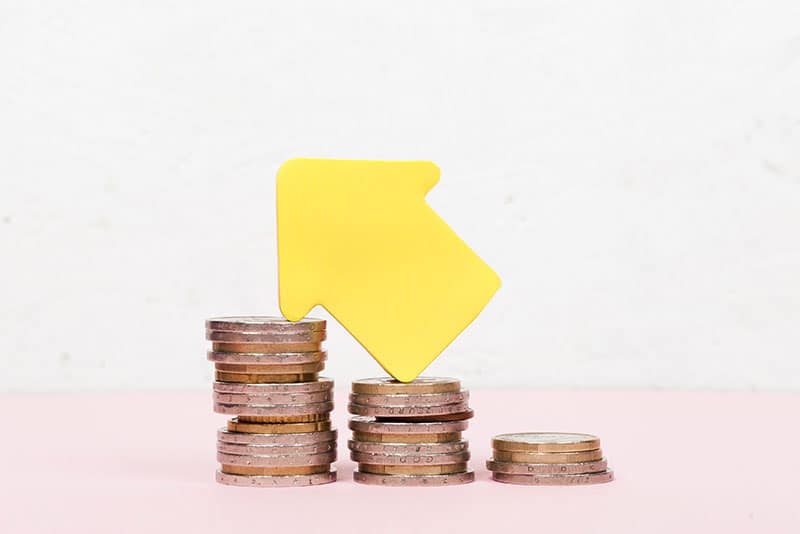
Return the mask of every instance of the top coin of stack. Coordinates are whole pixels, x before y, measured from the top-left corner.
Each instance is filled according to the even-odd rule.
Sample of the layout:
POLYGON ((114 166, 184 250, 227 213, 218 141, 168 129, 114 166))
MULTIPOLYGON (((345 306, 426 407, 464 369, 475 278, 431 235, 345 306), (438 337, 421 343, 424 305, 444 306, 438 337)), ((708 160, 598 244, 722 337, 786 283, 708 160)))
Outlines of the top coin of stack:
POLYGON ((254 486, 300 486, 332 482, 337 477, 331 465, 336 458, 336 431, 332 429, 329 417, 332 407, 332 381, 318 376, 324 365, 326 353, 321 347, 326 335, 324 320, 307 318, 294 323, 278 317, 228 317, 211 319, 206 322, 206 337, 213 343, 207 358, 215 364, 216 374, 213 397, 215 412, 236 416, 218 434, 218 461, 223 465, 216 479, 223 484, 254 486))
POLYGON ((600 440, 596 436, 587 434, 543 432, 503 434, 494 437, 492 441, 493 455, 486 464, 494 480, 507 483, 525 485, 578 485, 609 482, 613 479, 613 472, 607 469, 607 462, 600 447, 600 440))
POLYGON ((362 483, 389 486, 436 486, 462 484, 474 481, 474 473, 468 470, 469 451, 467 442, 460 438, 473 414, 468 405, 469 395, 455 378, 421 378, 409 383, 403 383, 387 378, 373 378, 353 381, 349 409, 354 416, 349 423, 354 437, 349 443, 352 459, 358 463, 358 470, 354 472, 354 481, 362 483))

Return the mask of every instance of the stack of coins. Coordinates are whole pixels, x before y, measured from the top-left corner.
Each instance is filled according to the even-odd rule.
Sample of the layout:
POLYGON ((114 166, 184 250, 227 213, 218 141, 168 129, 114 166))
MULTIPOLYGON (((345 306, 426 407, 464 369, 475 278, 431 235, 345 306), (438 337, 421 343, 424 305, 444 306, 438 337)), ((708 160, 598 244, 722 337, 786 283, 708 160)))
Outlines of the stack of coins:
POLYGON ((206 322, 207 338, 213 343, 207 358, 215 364, 216 378, 213 388, 214 411, 234 416, 225 427, 218 431, 217 458, 222 465, 216 476, 218 483, 240 486, 261 487, 306 486, 336 481, 336 470, 330 466, 336 459, 336 431, 331 428, 330 413, 333 407, 332 396, 333 380, 318 377, 327 356, 321 345, 326 336, 324 320, 307 318, 294 323, 275 317, 228 317, 211 319, 206 322))
POLYGON ((587 434, 563 433, 531 433, 500 434, 492 439, 493 455, 486 464, 494 480, 505 483, 525 485, 579 485, 609 482, 613 480, 613 472, 607 469, 607 462, 600 447, 600 440, 595 436, 587 434))
POLYGON ((464 484, 474 481, 474 473, 468 470, 469 451, 467 442, 461 438, 473 413, 468 404, 469 392, 462 390, 459 380, 447 378, 419 378, 409 383, 403 383, 387 378, 373 378, 353 381, 349 409, 353 415, 348 426, 354 433, 350 441, 351 459, 358 463, 358 468, 354 473, 354 480, 360 483, 388 486, 438 486, 464 484))

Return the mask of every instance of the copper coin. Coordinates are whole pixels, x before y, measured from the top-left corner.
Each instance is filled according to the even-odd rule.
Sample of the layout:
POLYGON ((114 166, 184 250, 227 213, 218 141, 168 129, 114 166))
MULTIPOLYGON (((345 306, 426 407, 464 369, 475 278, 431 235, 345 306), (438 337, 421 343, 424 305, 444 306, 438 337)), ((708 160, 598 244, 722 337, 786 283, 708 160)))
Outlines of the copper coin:
POLYGON ((215 382, 213 385, 213 391, 222 393, 236 393, 256 395, 267 395, 279 393, 304 393, 331 390, 334 384, 332 379, 324 377, 320 377, 314 381, 295 383, 271 383, 255 384, 224 382, 215 382))
POLYGON ((394 475, 436 475, 458 473, 466 472, 468 468, 467 463, 462 463, 442 465, 417 465, 409 466, 383 465, 359 463, 358 470, 363 473, 394 475))
POLYGON ((487 469, 494 472, 513 474, 544 475, 563 474, 581 474, 606 471, 607 467, 607 461, 603 459, 596 461, 590 462, 551 464, 532 464, 518 463, 500 462, 489 459, 486 463, 487 469))
POLYGON ((318 352, 322 351, 322 346, 321 342, 272 343, 242 343, 212 342, 212 351, 217 352, 259 353, 265 354, 274 353, 301 352, 318 352))
POLYGON ((352 435, 355 441, 373 443, 412 444, 425 444, 455 442, 460 441, 462 437, 461 432, 438 433, 426 434, 400 434, 396 433, 390 434, 381 433, 361 432, 354 431, 352 435))
POLYGON ((336 449, 336 442, 330 441, 314 443, 302 445, 255 445, 217 441, 217 451, 230 454, 245 455, 265 455, 269 456, 280 455, 307 454, 318 454, 332 451, 336 449))
POLYGON ((207 360, 218 363, 239 364, 276 365, 303 364, 322 362, 327 359, 327 351, 309 352, 264 353, 243 353, 207 351, 207 360))
POLYGON ((350 403, 348 406, 348 411, 353 414, 386 418, 425 417, 459 414, 465 413, 469 408, 467 404, 462 403, 434 406, 367 406, 350 403))
POLYGON ((278 393, 263 395, 254 395, 230 393, 224 393, 214 392, 212 395, 214 401, 227 404, 277 405, 282 404, 302 404, 326 402, 331 400, 332 394, 330 390, 301 393, 278 393))
POLYGON ((265 383, 286 383, 309 382, 317 381, 318 373, 296 374, 256 374, 236 373, 217 371, 215 373, 215 380, 223 382, 246 383, 250 384, 265 383))
POLYGON ((469 392, 465 390, 456 392, 429 394, 403 395, 368 395, 351 393, 349 399, 351 403, 364 406, 401 406, 405 407, 410 406, 435 406, 469 402, 469 392))
POLYGON ((331 452, 316 454, 298 454, 261 456, 232 454, 217 452, 217 461, 222 464, 245 466, 264 467, 313 465, 330 464, 336 460, 336 451, 329 451, 331 452))
POLYGON ((243 423, 268 423, 272 424, 277 423, 296 423, 307 422, 330 421, 330 413, 321 413, 319 414, 287 415, 271 415, 267 416, 249 415, 238 415, 238 420, 243 423))
POLYGON ((467 462, 470 458, 470 451, 464 451, 452 453, 428 454, 377 454, 352 451, 350 456, 353 461, 361 463, 365 463, 373 465, 440 465, 467 462))
POLYGON ((206 339, 213 342, 230 343, 263 344, 310 343, 308 342, 318 343, 326 340, 326 331, 324 330, 281 334, 221 331, 214 331, 210 330, 206 332, 206 339))
POLYGON ((323 464, 315 466, 262 467, 243 466, 223 464, 220 467, 220 471, 227 474, 253 476, 277 476, 300 475, 308 475, 328 472, 332 464, 323 464))
POLYGON ((369 378, 357 380, 352 382, 352 393, 374 395, 399 394, 427 394, 453 392, 457 392, 461 390, 461 385, 459 380, 451 378, 425 377, 420 377, 411 382, 406 383, 385 377, 369 378))
POLYGON ((353 476, 355 482, 372 485, 387 486, 405 486, 409 487, 426 486, 446 486, 470 483, 474 481, 474 472, 470 471, 463 473, 440 475, 388 475, 365 473, 354 471, 353 476))
POLYGON ((493 455, 495 460, 502 462, 525 463, 535 464, 540 463, 556 464, 589 462, 599 460, 603 458, 602 450, 596 449, 597 450, 557 453, 558 452, 546 453, 536 453, 503 451, 495 450, 493 455))
POLYGON ((353 416, 349 422, 349 428, 354 431, 361 432, 395 434, 435 434, 456 432, 460 432, 466 430, 468 426, 468 422, 463 420, 447 422, 426 422, 418 423, 377 421, 374 417, 358 416, 353 416))
POLYGON ((600 449, 600 441, 598 437, 588 434, 543 432, 528 432, 524 433, 499 434, 492 439, 492 447, 498 450, 522 452, 573 452, 600 449))
POLYGON ((512 474, 497 472, 492 472, 492 477, 495 481, 512 484, 523 485, 585 485, 611 482, 614 478, 612 471, 603 471, 603 472, 579 474, 530 475, 512 474))
POLYGON ((328 413, 333 410, 333 402, 320 402, 322 403, 300 404, 276 405, 229 404, 214 403, 213 408, 216 413, 231 415, 295 415, 328 413))
POLYGON ((305 318, 295 322, 289 321, 282 317, 270 316, 232 316, 228 317, 209 318, 206 322, 206 329, 216 331, 248 332, 261 333, 295 333, 326 329, 326 321, 322 319, 310 318, 305 318))
POLYGON ((447 453, 454 453, 468 450, 468 441, 455 441, 440 443, 394 443, 372 442, 349 440, 348 445, 349 449, 353 451, 374 454, 417 454, 421 455, 447 453))
POLYGON ((236 417, 227 422, 227 428, 230 432, 264 434, 285 434, 306 433, 327 431, 331 431, 331 422, 327 421, 300 423, 282 423, 278 424, 260 423, 246 423, 240 422, 236 417))
POLYGON ((334 482, 336 481, 336 469, 333 468, 328 472, 310 475, 266 476, 247 476, 226 474, 219 471, 216 474, 216 482, 227 485, 249 487, 295 487, 319 485, 334 482))
POLYGON ((244 374, 269 375, 281 375, 296 374, 317 373, 325 368, 325 362, 312 362, 314 363, 301 364, 269 365, 236 364, 220 363, 215 363, 215 369, 219 371, 244 374))
POLYGON ((376 417, 377 421, 383 421, 388 420, 393 421, 395 420, 414 423, 432 422, 464 421, 474 417, 474 412, 471 408, 465 411, 451 414, 433 415, 405 416, 398 416, 388 417, 384 416, 376 417))
POLYGON ((315 431, 296 433, 251 433, 233 432, 225 428, 217 430, 217 438, 220 442, 241 444, 248 445, 281 446, 316 444, 315 443, 336 441, 337 437, 337 430, 315 431))

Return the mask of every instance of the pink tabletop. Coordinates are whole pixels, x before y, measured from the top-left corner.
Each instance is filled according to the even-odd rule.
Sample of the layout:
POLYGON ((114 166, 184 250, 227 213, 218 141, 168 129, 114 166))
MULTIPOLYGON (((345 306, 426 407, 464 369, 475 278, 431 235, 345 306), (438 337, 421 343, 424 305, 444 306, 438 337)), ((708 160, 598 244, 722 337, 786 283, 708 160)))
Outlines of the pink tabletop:
POLYGON ((161 393, 69 395, 5 395, 0 405, 5 434, 0 447, 4 461, 0 506, 0 532, 141 532, 293 532, 497 532, 501 526, 517 532, 710 533, 800 533, 800 516, 797 485, 800 480, 800 395, 735 393, 473 391, 471 403, 477 414, 468 431, 477 481, 470 485, 440 488, 389 488, 358 485, 352 482, 353 463, 348 460, 345 397, 340 393, 335 414, 340 434, 339 483, 309 488, 261 489, 227 487, 215 484, 215 431, 225 420, 211 411, 210 393, 161 393), (580 487, 521 487, 492 482, 484 466, 492 434, 527 430, 558 430, 597 433, 618 480, 610 484, 580 487))

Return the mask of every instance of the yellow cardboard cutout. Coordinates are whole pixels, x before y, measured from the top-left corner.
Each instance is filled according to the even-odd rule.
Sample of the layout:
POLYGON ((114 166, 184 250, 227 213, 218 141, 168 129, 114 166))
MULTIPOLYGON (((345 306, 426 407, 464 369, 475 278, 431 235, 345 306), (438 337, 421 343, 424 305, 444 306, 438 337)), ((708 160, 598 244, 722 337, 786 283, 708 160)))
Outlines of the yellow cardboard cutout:
POLYGON ((439 181, 439 169, 434 163, 423 161, 377 161, 310 159, 292 159, 283 164, 277 175, 277 213, 280 309, 286 318, 295 321, 301 319, 316 305, 322 305, 358 340, 390 375, 403 382, 414 380, 468 324, 474 320, 500 286, 500 279, 425 202, 424 196, 439 181))

